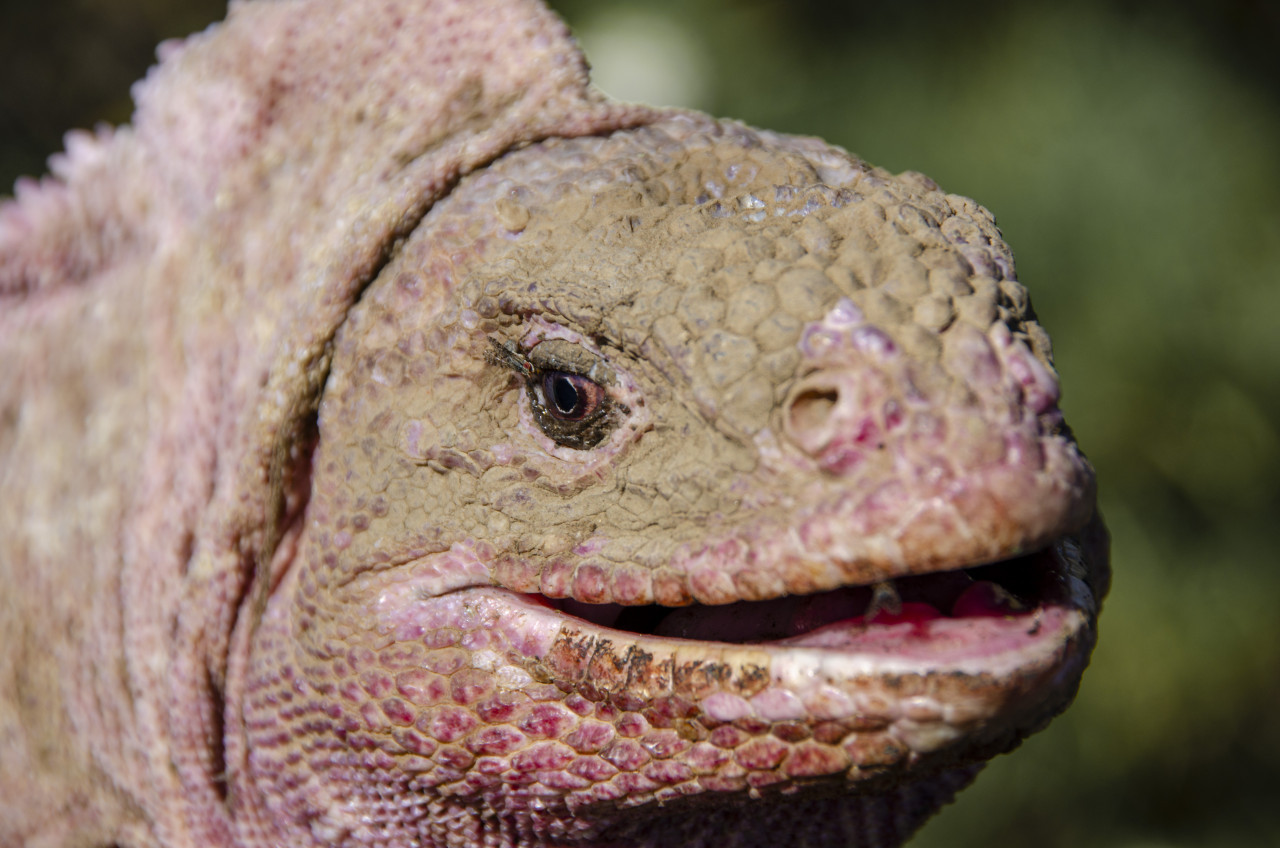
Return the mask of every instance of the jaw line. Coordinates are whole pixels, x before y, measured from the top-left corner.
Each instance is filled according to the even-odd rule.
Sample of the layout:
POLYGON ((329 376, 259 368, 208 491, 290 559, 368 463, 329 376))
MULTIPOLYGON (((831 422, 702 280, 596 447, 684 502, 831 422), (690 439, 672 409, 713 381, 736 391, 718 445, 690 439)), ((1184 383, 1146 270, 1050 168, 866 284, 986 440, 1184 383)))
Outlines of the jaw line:
POLYGON ((940 609, 915 603, 930 613, 925 620, 910 620, 909 616, 889 616, 829 613, 824 621, 782 636, 766 635, 767 625, 758 636, 719 640, 706 628, 696 635, 677 635, 669 628, 633 629, 620 623, 634 610, 654 610, 662 621, 663 611, 686 615, 715 615, 722 619, 767 616, 769 607, 783 601, 800 601, 870 589, 866 586, 853 586, 805 595, 788 595, 766 601, 738 601, 723 605, 692 605, 683 607, 596 605, 533 594, 519 596, 550 614, 563 616, 562 627, 576 629, 616 643, 633 642, 647 650, 660 650, 664 644, 688 649, 698 644, 712 653, 736 646, 768 651, 777 657, 803 657, 810 651, 828 671, 837 661, 848 677, 876 673, 924 673, 945 670, 968 674, 1004 674, 1015 670, 1021 651, 1042 652, 1056 642, 1065 642, 1094 620, 1099 602, 1088 582, 1089 564, 1083 560, 1076 534, 1066 534, 1039 552, 982 566, 938 571, 908 577, 900 582, 921 585, 939 580, 966 580, 972 569, 974 579, 988 582, 992 568, 1005 568, 1004 575, 1026 575, 1039 582, 1026 609, 953 614, 947 612, 963 587, 951 588, 951 597, 940 609))
POLYGON ((931 620, 922 626, 909 623, 869 625, 863 633, 873 634, 880 644, 833 646, 793 644, 806 637, 742 644, 642 634, 596 624, 510 592, 504 600, 531 615, 549 617, 562 632, 571 631, 619 644, 634 644, 640 651, 688 654, 701 649, 712 660, 734 664, 758 658, 761 653, 768 655, 774 668, 785 667, 793 677, 805 678, 815 676, 833 680, 900 674, 951 674, 1008 676, 1027 664, 1036 664, 1054 655, 1062 644, 1073 639, 1090 621, 1081 609, 1052 603, 1029 613, 1014 616, 931 620), (923 650, 925 642, 963 642, 949 650, 923 650), (896 652, 890 648, 915 641, 916 651, 896 652), (972 652, 962 649, 980 643, 988 647, 972 652))
MULTIPOLYGON (((377 596, 378 616, 394 630, 414 627, 422 604, 453 603, 462 599, 505 607, 504 619, 518 618, 528 631, 524 638, 511 627, 510 637, 525 644, 531 657, 543 657, 553 634, 572 633, 616 646, 629 645, 645 653, 686 655, 700 650, 722 662, 738 655, 757 657, 763 655, 797 669, 796 674, 817 674, 830 679, 858 678, 869 675, 951 673, 1002 676, 1014 673, 1021 664, 1037 664, 1092 625, 1100 600, 1087 581, 1090 563, 1084 562, 1076 534, 1065 534, 1045 550, 1061 583, 1053 598, 1037 600, 1033 610, 1002 616, 942 617, 921 623, 866 623, 860 617, 834 621, 801 634, 780 638, 730 642, 639 632, 594 621, 561 608, 567 602, 581 608, 606 607, 495 586, 485 578, 486 567, 467 546, 455 545, 448 554, 450 564, 466 563, 466 569, 443 568, 434 556, 407 565, 430 562, 430 570, 384 588, 377 596)), ((740 601, 707 609, 767 604, 771 601, 740 601)), ((959 571, 945 569, 913 577, 926 579, 959 571)), ((697 606, 662 608, 681 612, 697 606)))

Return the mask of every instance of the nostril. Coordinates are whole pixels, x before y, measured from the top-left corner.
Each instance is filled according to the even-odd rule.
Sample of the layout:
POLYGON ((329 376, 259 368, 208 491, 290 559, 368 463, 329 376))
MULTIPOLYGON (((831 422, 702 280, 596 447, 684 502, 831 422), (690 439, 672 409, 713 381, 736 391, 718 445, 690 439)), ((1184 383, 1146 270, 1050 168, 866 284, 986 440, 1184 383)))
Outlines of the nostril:
POLYGON ((810 389, 797 396, 791 405, 791 425, 794 429, 806 431, 823 428, 838 400, 838 392, 834 389, 810 389))
POLYGON ((792 399, 787 412, 786 422, 789 435, 799 446, 808 452, 814 453, 821 449, 831 437, 831 418, 839 400, 839 390, 834 386, 812 386, 801 390, 792 399))

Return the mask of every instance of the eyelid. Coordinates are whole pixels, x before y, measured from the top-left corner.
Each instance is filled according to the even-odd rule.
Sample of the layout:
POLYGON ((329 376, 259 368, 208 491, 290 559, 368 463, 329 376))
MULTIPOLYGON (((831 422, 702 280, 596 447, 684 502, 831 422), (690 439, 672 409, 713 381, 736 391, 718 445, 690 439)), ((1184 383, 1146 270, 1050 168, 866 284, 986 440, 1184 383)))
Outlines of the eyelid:
POLYGON ((539 342, 532 347, 526 355, 538 372, 544 373, 557 371, 574 374, 585 378, 601 386, 616 385, 617 379, 614 371, 602 357, 578 345, 563 339, 548 339, 539 342))

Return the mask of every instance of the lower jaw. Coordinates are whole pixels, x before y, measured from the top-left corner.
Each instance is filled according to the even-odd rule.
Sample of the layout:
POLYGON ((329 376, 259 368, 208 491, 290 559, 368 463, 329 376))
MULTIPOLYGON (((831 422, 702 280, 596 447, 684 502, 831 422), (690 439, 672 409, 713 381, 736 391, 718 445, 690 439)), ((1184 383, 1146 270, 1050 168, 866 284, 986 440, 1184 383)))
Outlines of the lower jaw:
POLYGON ((562 802, 580 825, 597 805, 606 810, 709 796, 723 798, 803 790, 805 797, 833 793, 881 794, 930 774, 968 766, 1010 749, 1069 704, 1092 649, 1097 604, 1090 586, 1105 590, 1105 547, 1092 548, 1085 531, 1029 557, 932 581, 923 577, 897 580, 899 608, 895 614, 882 596, 868 616, 872 588, 852 589, 795 599, 689 609, 673 620, 660 608, 631 615, 648 629, 626 629, 626 610, 598 608, 573 616, 574 605, 492 587, 474 587, 427 599, 408 582, 379 596, 380 613, 392 639, 453 646, 456 632, 468 633, 468 648, 518 701, 556 702, 583 727, 613 740, 597 753, 584 752, 573 732, 549 744, 591 764, 580 788, 566 789, 562 802))
MULTIPOLYGON (((840 621, 797 637, 758 644, 733 644, 629 633, 602 627, 549 609, 540 614, 563 619, 549 646, 525 665, 533 678, 565 693, 572 709, 610 724, 632 744, 664 752, 641 769, 639 780, 620 797, 592 786, 571 800, 575 815, 582 823, 613 818, 616 810, 635 808, 644 821, 669 809, 697 819, 710 810, 771 799, 786 808, 817 799, 859 797, 865 801, 840 801, 832 811, 853 803, 898 805, 899 794, 946 774, 972 774, 969 768, 1015 747, 1070 703, 1094 643, 1093 618, 1072 604, 1048 603, 1020 614, 863 625, 840 621)), ((512 597, 525 610, 534 605, 512 597)))
MULTIPOLYGON (((428 597, 409 580, 383 586, 368 601, 377 617, 376 648, 402 642, 421 644, 442 663, 456 661, 493 682, 485 703, 471 703, 460 681, 420 715, 440 745, 435 760, 420 762, 422 786, 442 786, 456 796, 511 799, 511 816, 534 815, 559 844, 662 845, 665 826, 706 821, 708 829, 687 844, 721 845, 718 834, 738 828, 743 846, 778 844, 774 838, 752 841, 762 808, 814 822, 840 817, 879 822, 879 810, 909 830, 919 819, 901 820, 902 803, 919 788, 938 788, 937 799, 919 798, 921 817, 973 775, 971 766, 1014 746, 1069 703, 1093 645, 1095 602, 1085 583, 1090 569, 1071 557, 1077 541, 1068 537, 1051 548, 1040 566, 1048 587, 1018 610, 976 604, 977 616, 960 599, 971 586, 994 582, 1011 592, 1021 588, 995 572, 973 572, 947 608, 929 586, 899 580, 899 621, 888 608, 817 615, 798 626, 798 614, 767 632, 751 626, 719 632, 740 642, 702 640, 606 626, 553 607, 551 601, 485 585, 428 597), (518 726, 537 737, 512 757, 484 750, 489 730, 518 726), (480 722, 469 735, 446 738, 448 719, 466 713, 480 722), (937 616, 909 604, 928 604, 937 616)), ((229 751, 264 794, 297 789, 266 767, 280 716, 268 690, 243 692, 246 746, 229 751)), ((350 780, 349 764, 382 753, 341 747, 372 734, 337 735, 337 754, 317 754, 318 780, 350 780)), ((291 595, 282 592, 271 602, 255 636, 266 646, 292 644, 291 595)), ((824 829, 809 844, 849 844, 857 835, 829 839, 824 829)), ((361 728, 367 710, 349 709, 344 719, 361 728)), ((276 678, 254 677, 255 653, 245 674, 276 686, 276 678)), ((380 704, 365 698, 372 723, 380 704)), ((420 676, 443 679, 443 666, 420 676)), ((269 671, 276 654, 262 653, 269 671)), ((851 600, 836 594, 822 602, 851 600)))

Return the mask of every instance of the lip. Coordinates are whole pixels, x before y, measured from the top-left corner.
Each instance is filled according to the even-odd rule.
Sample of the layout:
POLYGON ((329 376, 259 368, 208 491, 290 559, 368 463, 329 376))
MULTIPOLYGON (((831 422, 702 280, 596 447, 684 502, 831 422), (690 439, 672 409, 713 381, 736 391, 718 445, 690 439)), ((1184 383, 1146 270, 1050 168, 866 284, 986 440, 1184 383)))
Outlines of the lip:
POLYGON ((717 605, 694 604, 678 607, 591 604, 528 594, 534 602, 606 629, 653 637, 669 637, 700 642, 822 648, 882 656, 919 654, 929 663, 946 662, 948 656, 965 654, 962 645, 1008 641, 1004 633, 1045 626, 1044 618, 1059 609, 1076 609, 1093 615, 1097 605, 1087 583, 1088 570, 1074 537, 1063 537, 1044 549, 988 565, 909 576, 869 586, 849 586, 811 594, 717 605), (988 635, 969 638, 967 630, 977 630, 988 635))
POLYGON ((889 608, 876 608, 871 586, 854 586, 813 595, 715 606, 661 607, 657 621, 635 612, 656 608, 581 604, 568 599, 551 600, 539 595, 523 595, 540 613, 559 620, 560 626, 600 640, 631 643, 648 652, 697 645, 726 652, 732 644, 800 663, 808 651, 824 653, 823 665, 839 664, 852 677, 878 673, 926 673, 1003 674, 1034 658, 1049 645, 1068 641, 1096 615, 1097 600, 1087 581, 1089 569, 1077 534, 1068 534, 1040 551, 981 567, 931 573, 884 583, 895 590, 889 608), (798 603, 799 609, 791 609, 792 622, 733 626, 733 618, 761 618, 798 603), (850 613, 830 612, 812 621, 796 623, 794 618, 812 618, 811 603, 827 598, 850 613), (715 638, 716 625, 698 622, 710 615, 733 635, 715 638), (1015 595, 1004 587, 1010 576, 1023 579, 1015 595), (625 626, 648 618, 646 633, 625 626))

